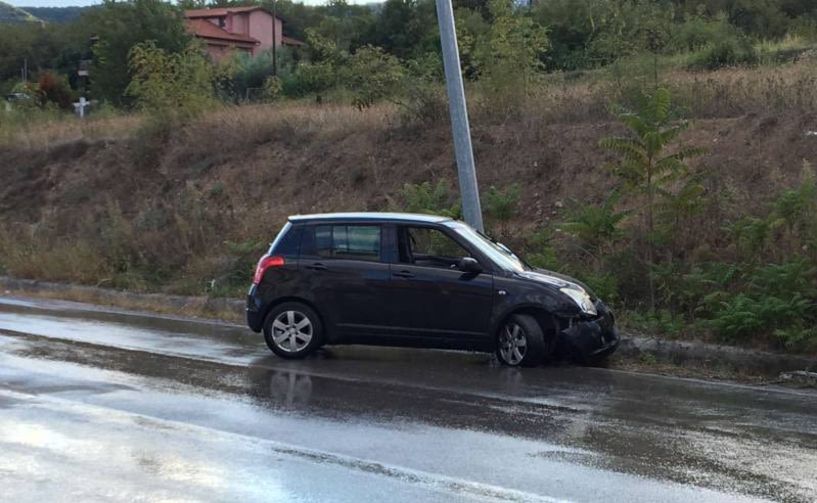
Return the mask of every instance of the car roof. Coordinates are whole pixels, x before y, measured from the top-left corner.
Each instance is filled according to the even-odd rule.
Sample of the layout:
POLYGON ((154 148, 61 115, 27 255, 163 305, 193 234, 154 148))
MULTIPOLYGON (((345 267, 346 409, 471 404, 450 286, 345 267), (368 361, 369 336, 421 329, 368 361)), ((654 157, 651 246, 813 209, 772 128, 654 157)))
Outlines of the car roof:
POLYGON ((439 223, 453 220, 449 217, 423 214, 385 212, 350 212, 344 213, 331 213, 300 215, 293 215, 288 218, 290 222, 336 221, 355 221, 378 222, 406 222, 429 223, 439 223))

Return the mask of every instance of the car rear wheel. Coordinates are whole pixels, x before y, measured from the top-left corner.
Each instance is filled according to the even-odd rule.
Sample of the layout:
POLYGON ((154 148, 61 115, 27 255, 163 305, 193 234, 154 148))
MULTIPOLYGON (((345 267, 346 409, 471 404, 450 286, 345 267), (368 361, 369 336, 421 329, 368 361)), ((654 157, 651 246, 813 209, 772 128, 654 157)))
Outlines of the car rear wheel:
POLYGON ((264 335, 266 343, 273 353, 283 358, 293 359, 302 358, 315 351, 321 344, 323 336, 323 328, 319 317, 315 311, 305 304, 294 302, 287 302, 273 308, 266 318, 264 325, 264 335))
POLYGON ((540 364, 548 354, 548 345, 542 328, 533 316, 522 314, 514 314, 507 319, 500 329, 497 338, 496 356, 501 363, 508 366, 534 366, 540 364))

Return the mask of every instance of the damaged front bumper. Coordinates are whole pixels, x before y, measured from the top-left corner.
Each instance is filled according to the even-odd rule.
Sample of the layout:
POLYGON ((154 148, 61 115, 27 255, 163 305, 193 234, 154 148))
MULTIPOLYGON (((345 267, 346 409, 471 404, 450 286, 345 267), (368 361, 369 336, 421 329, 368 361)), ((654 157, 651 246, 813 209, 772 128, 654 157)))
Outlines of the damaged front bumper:
POLYGON ((620 339, 615 323, 613 314, 602 302, 596 302, 598 315, 591 318, 576 318, 565 320, 566 327, 559 334, 559 346, 562 353, 566 355, 571 354, 581 359, 589 360, 603 358, 613 353, 619 345, 620 339))

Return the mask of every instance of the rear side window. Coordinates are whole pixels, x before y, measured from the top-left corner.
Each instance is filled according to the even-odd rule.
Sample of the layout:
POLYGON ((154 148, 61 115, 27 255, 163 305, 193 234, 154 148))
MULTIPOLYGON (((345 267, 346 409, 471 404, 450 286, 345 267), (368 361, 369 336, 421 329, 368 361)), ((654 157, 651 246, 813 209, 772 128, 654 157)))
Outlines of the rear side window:
POLYGON ((315 227, 314 240, 315 254, 321 257, 380 261, 381 247, 381 230, 379 226, 373 225, 320 225, 315 227))
POLYGON ((299 253, 300 244, 303 227, 294 227, 288 223, 281 231, 271 246, 269 254, 287 257, 297 257, 299 253))

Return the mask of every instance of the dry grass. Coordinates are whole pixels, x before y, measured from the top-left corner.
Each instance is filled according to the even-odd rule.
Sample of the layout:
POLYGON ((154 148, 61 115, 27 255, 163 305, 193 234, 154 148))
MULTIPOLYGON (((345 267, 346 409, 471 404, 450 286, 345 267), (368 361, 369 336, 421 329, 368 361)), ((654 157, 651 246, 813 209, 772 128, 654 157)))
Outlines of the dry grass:
MULTIPOLYGON (((660 83, 669 87, 673 92, 674 100, 683 107, 685 115, 690 118, 723 118, 736 117, 751 113, 764 114, 792 111, 817 111, 817 56, 809 56, 790 64, 770 66, 728 68, 710 72, 700 72, 675 69, 659 74, 660 83)), ((642 89, 655 85, 648 69, 634 64, 631 68, 625 67, 614 72, 609 69, 577 75, 554 74, 546 77, 542 85, 535 89, 524 108, 526 116, 553 123, 593 122, 609 118, 608 108, 614 103, 628 105, 642 89)), ((482 113, 489 116, 491 112, 489 108, 482 113)))
POLYGON ((44 278, 56 281, 67 281, 87 284, 95 282, 109 274, 98 249, 84 242, 72 242, 58 241, 42 247, 43 240, 39 240, 31 233, 23 231, 13 232, 6 228, 0 228, 0 255, 3 259, 2 265, 8 271, 19 277, 44 278))
POLYGON ((137 115, 108 115, 100 117, 90 117, 84 120, 71 116, 47 116, 41 119, 34 119, 7 125, 3 124, 1 129, 6 129, 5 134, 0 134, 0 148, 4 144, 27 149, 47 149, 62 143, 81 140, 91 141, 120 139, 129 136, 142 125, 144 118, 137 115))
MULTIPOLYGON (((732 68, 709 72, 697 72, 674 68, 661 73, 660 80, 673 90, 675 98, 689 118, 714 118, 735 117, 751 113, 761 114, 785 111, 817 111, 817 56, 807 53, 798 62, 781 65, 767 65, 749 68, 732 68)), ((219 143, 237 145, 260 144, 279 136, 332 138, 342 135, 388 131, 405 124, 401 109, 394 104, 382 103, 362 112, 345 103, 316 104, 305 100, 264 105, 220 106, 184 127, 183 134, 190 140, 212 137, 217 131, 219 143)), ((642 88, 653 85, 651 73, 642 60, 619 67, 575 74, 549 74, 523 98, 515 111, 504 109, 505 101, 484 95, 478 87, 469 87, 469 104, 476 124, 502 124, 510 122, 578 123, 609 120, 609 108, 612 103, 628 104, 642 88)), ((137 114, 121 115, 106 114, 81 121, 73 117, 48 114, 18 123, 8 122, 0 113, 0 143, 30 149, 46 149, 61 143, 78 140, 122 139, 131 136, 143 126, 145 118, 137 114)))
POLYGON ((298 128, 295 132, 305 134, 319 132, 323 134, 347 133, 350 129, 382 130, 392 125, 393 117, 396 107, 388 104, 380 104, 362 112, 351 106, 339 104, 321 105, 299 102, 265 105, 250 105, 238 107, 223 107, 208 115, 195 125, 201 128, 220 128, 223 132, 240 134, 243 138, 248 133, 252 139, 263 138, 269 127, 278 127, 285 125, 298 128))

